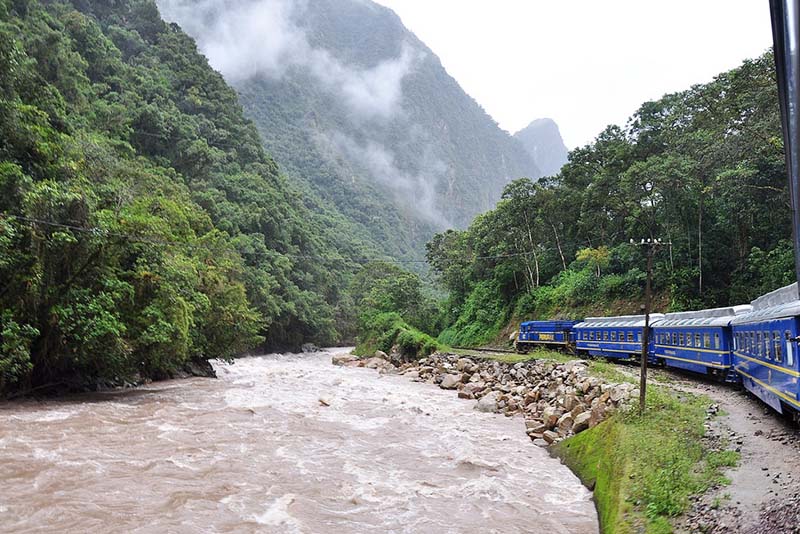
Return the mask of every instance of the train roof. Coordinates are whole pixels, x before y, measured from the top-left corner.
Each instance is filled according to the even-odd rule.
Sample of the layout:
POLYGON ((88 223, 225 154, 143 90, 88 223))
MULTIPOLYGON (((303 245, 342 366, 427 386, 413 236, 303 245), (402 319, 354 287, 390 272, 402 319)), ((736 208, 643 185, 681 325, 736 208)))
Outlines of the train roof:
POLYGON ((791 317, 800 316, 800 298, 798 295, 798 284, 796 282, 787 286, 778 289, 759 297, 751 302, 753 308, 751 312, 736 317, 731 323, 735 325, 744 324, 791 317))
POLYGON ((544 327, 553 327, 555 328, 567 326, 570 327, 581 321, 575 320, 532 320, 530 321, 525 321, 520 324, 522 326, 527 326, 536 325, 544 327))
POLYGON ((656 328, 675 327, 724 327, 729 326, 735 317, 748 313, 753 309, 751 305, 740 305, 737 306, 717 308, 702 310, 670 313, 666 314, 663 319, 653 326, 656 328))
MULTIPOLYGON (((574 326, 574 328, 588 328, 621 327, 643 327, 645 324, 645 315, 628 315, 626 316, 602 317, 589 317, 574 326)), ((664 314, 654 313, 650 315, 650 324, 653 325, 654 323, 663 319, 664 314)))

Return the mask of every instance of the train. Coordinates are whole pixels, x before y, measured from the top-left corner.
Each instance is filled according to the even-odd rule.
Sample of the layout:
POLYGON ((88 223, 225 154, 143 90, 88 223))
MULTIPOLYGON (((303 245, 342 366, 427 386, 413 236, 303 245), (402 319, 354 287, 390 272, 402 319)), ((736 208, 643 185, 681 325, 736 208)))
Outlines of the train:
POLYGON ((648 364, 678 369, 725 383, 742 386, 777 412, 800 421, 800 355, 797 350, 800 339, 800 298, 797 282, 762 296, 745 305, 664 314, 650 313, 647 348, 643 351, 645 316, 635 315, 604 317, 588 317, 581 321, 522 321, 514 343, 517 352, 526 353, 535 348, 560 349, 580 356, 604 358, 619 361, 639 361, 645 351, 648 364))

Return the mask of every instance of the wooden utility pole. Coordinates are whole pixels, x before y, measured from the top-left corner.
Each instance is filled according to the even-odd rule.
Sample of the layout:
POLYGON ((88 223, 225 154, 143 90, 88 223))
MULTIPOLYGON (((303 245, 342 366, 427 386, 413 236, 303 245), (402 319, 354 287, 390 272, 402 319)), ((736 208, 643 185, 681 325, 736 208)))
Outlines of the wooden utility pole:
POLYGON ((652 270, 653 258, 656 247, 663 245, 672 245, 668 242, 666 243, 658 239, 643 239, 637 244, 632 238, 629 243, 639 246, 647 247, 647 272, 645 294, 645 300, 643 307, 645 322, 643 329, 640 365, 640 385, 639 408, 640 414, 644 414, 646 403, 646 394, 648 363, 649 333, 651 305, 652 270))

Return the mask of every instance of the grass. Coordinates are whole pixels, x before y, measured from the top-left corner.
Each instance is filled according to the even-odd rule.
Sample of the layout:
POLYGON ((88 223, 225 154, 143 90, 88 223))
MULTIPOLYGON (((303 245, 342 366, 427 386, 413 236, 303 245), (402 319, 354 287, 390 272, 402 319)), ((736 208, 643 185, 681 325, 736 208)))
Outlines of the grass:
POLYGON ((733 451, 707 451, 702 441, 707 406, 712 402, 707 397, 675 393, 663 388, 651 386, 648 390, 647 408, 643 416, 635 410, 620 411, 604 422, 556 445, 554 450, 588 487, 593 487, 602 530, 606 534, 623 534, 643 532, 650 534, 664 534, 672 532, 671 520, 686 511, 690 504, 690 496, 703 493, 712 486, 728 482, 722 474, 723 469, 737 464, 740 455, 733 451))

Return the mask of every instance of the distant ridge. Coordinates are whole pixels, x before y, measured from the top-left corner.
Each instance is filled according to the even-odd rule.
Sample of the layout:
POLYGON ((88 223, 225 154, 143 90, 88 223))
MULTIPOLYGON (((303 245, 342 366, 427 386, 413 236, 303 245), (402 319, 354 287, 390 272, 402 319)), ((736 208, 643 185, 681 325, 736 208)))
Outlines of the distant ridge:
POLYGON ((157 0, 164 17, 175 22, 196 39, 200 50, 237 90, 248 117, 255 121, 265 146, 289 177, 335 208, 393 256, 414 249, 418 254, 435 232, 451 227, 465 228, 476 215, 494 207, 506 183, 521 177, 537 178, 543 175, 531 156, 472 99, 445 70, 436 55, 410 31, 393 11, 367 0, 317 0, 309 3, 285 0, 231 0, 222 4, 205 0, 157 0))
POLYGON ((536 163, 544 176, 554 176, 568 160, 568 151, 561 136, 559 128, 554 120, 547 118, 541 118, 533 121, 525 128, 516 133, 514 137, 522 143, 526 150, 536 163))

